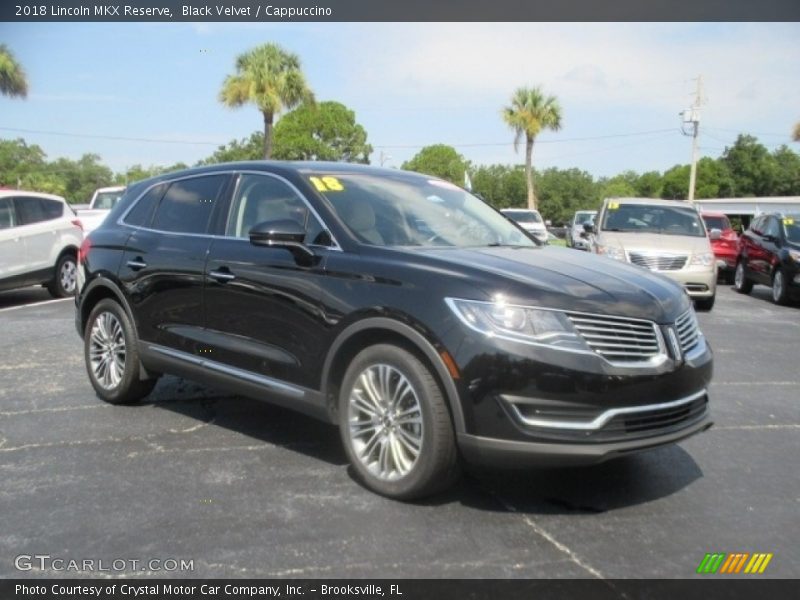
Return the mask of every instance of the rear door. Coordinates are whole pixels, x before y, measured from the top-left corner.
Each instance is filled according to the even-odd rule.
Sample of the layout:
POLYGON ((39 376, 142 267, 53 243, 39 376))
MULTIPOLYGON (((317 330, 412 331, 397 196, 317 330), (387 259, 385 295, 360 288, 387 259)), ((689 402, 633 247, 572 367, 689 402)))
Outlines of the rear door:
POLYGON ((206 268, 205 299, 208 349, 208 356, 213 360, 266 377, 310 387, 321 371, 323 355, 323 339, 326 328, 320 303, 326 255, 332 248, 314 243, 330 238, 323 233, 323 226, 296 188, 281 178, 264 173, 240 175, 223 235, 212 241, 206 268), (293 219, 306 228, 306 244, 313 246, 316 257, 311 262, 298 261, 288 249, 251 245, 247 233, 258 222, 293 219))
POLYGON ((0 288, 4 285, 14 285, 10 278, 15 278, 26 272, 25 249, 24 242, 19 231, 19 223, 11 197, 0 198, 0 288))
POLYGON ((194 354, 196 341, 203 326, 202 300, 204 268, 211 239, 208 228, 230 181, 230 174, 212 174, 184 178, 150 188, 123 218, 123 222, 135 227, 128 240, 118 276, 136 313, 140 340, 194 354))

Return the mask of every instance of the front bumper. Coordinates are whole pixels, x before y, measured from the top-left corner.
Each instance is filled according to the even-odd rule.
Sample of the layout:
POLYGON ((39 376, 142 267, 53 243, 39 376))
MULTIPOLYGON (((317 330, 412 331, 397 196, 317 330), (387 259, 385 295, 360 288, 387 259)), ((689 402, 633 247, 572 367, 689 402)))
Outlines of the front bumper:
POLYGON ((458 434, 458 443, 463 457, 469 462, 477 465, 511 467, 588 465, 595 464, 626 455, 644 451, 677 442, 710 428, 713 424, 708 412, 689 427, 668 433, 647 438, 590 444, 540 442, 508 440, 484 437, 467 434, 458 434))
POLYGON ((682 285, 690 297, 695 298, 706 298, 713 297, 716 292, 717 268, 716 261, 710 267, 704 266, 689 266, 679 270, 672 271, 666 270, 657 272, 667 277, 672 279, 682 285))

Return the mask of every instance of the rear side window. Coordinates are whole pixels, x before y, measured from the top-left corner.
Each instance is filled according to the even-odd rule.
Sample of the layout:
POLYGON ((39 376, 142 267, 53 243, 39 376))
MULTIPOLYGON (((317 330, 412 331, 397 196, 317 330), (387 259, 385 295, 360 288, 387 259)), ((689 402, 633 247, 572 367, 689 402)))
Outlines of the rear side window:
POLYGON ((0 198, 0 230, 14 227, 17 223, 13 205, 10 198, 0 198))
POLYGON ((16 211, 21 225, 27 225, 44 221, 46 218, 42 205, 38 198, 23 197, 19 197, 14 200, 16 211))
POLYGON ((39 199, 42 209, 44 220, 51 220, 63 217, 64 205, 60 202, 54 200, 44 199, 39 199))
POLYGON ((188 179, 175 182, 170 185, 156 210, 152 227, 158 230, 170 232, 203 234, 207 232, 209 221, 215 205, 227 179, 227 175, 214 175, 188 179))
POLYGON ((155 207, 162 198, 168 185, 163 183, 153 187, 144 194, 127 214, 123 220, 126 224, 138 227, 149 227, 155 207))

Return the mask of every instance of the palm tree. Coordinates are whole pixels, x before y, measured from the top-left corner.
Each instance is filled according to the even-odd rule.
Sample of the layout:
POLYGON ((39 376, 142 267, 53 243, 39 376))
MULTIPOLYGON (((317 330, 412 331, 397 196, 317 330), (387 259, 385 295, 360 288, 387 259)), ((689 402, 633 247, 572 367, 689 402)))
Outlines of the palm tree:
POLYGON ((297 55, 287 52, 276 44, 269 43, 257 47, 236 57, 236 73, 226 77, 219 95, 219 100, 228 107, 234 108, 249 103, 254 103, 264 116, 264 158, 269 160, 272 150, 272 132, 275 116, 283 110, 292 108, 304 101, 313 101, 313 95, 307 84, 300 67, 300 61, 297 55))
POLYGON ((5 44, 0 44, 0 94, 12 97, 19 97, 24 98, 27 96, 28 86, 26 76, 24 71, 11 52, 5 44))
POLYGON ((793 139, 793 141, 798 142, 800 142, 800 122, 799 122, 795 124, 792 135, 793 139))
POLYGON ((555 96, 545 96, 539 86, 531 88, 520 88, 516 90, 511 100, 511 105, 503 109, 502 114, 504 120, 516 133, 514 143, 515 151, 518 150, 519 143, 524 136, 526 144, 525 173, 527 184, 527 194, 528 206, 531 210, 536 208, 536 200, 534 191, 533 170, 532 166, 533 148, 536 136, 544 129, 559 130, 561 126, 562 114, 561 108, 555 96))

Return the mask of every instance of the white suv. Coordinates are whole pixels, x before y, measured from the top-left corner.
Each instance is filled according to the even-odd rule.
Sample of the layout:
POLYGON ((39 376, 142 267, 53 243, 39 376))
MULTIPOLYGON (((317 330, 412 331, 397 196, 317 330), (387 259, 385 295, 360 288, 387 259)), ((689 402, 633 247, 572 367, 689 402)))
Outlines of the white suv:
POLYGON ((76 283, 76 260, 78 251, 83 239, 82 227, 80 222, 62 197, 34 192, 10 190, 0 190, 0 291, 40 284, 45 285, 54 297, 64 297, 75 293, 76 283))

